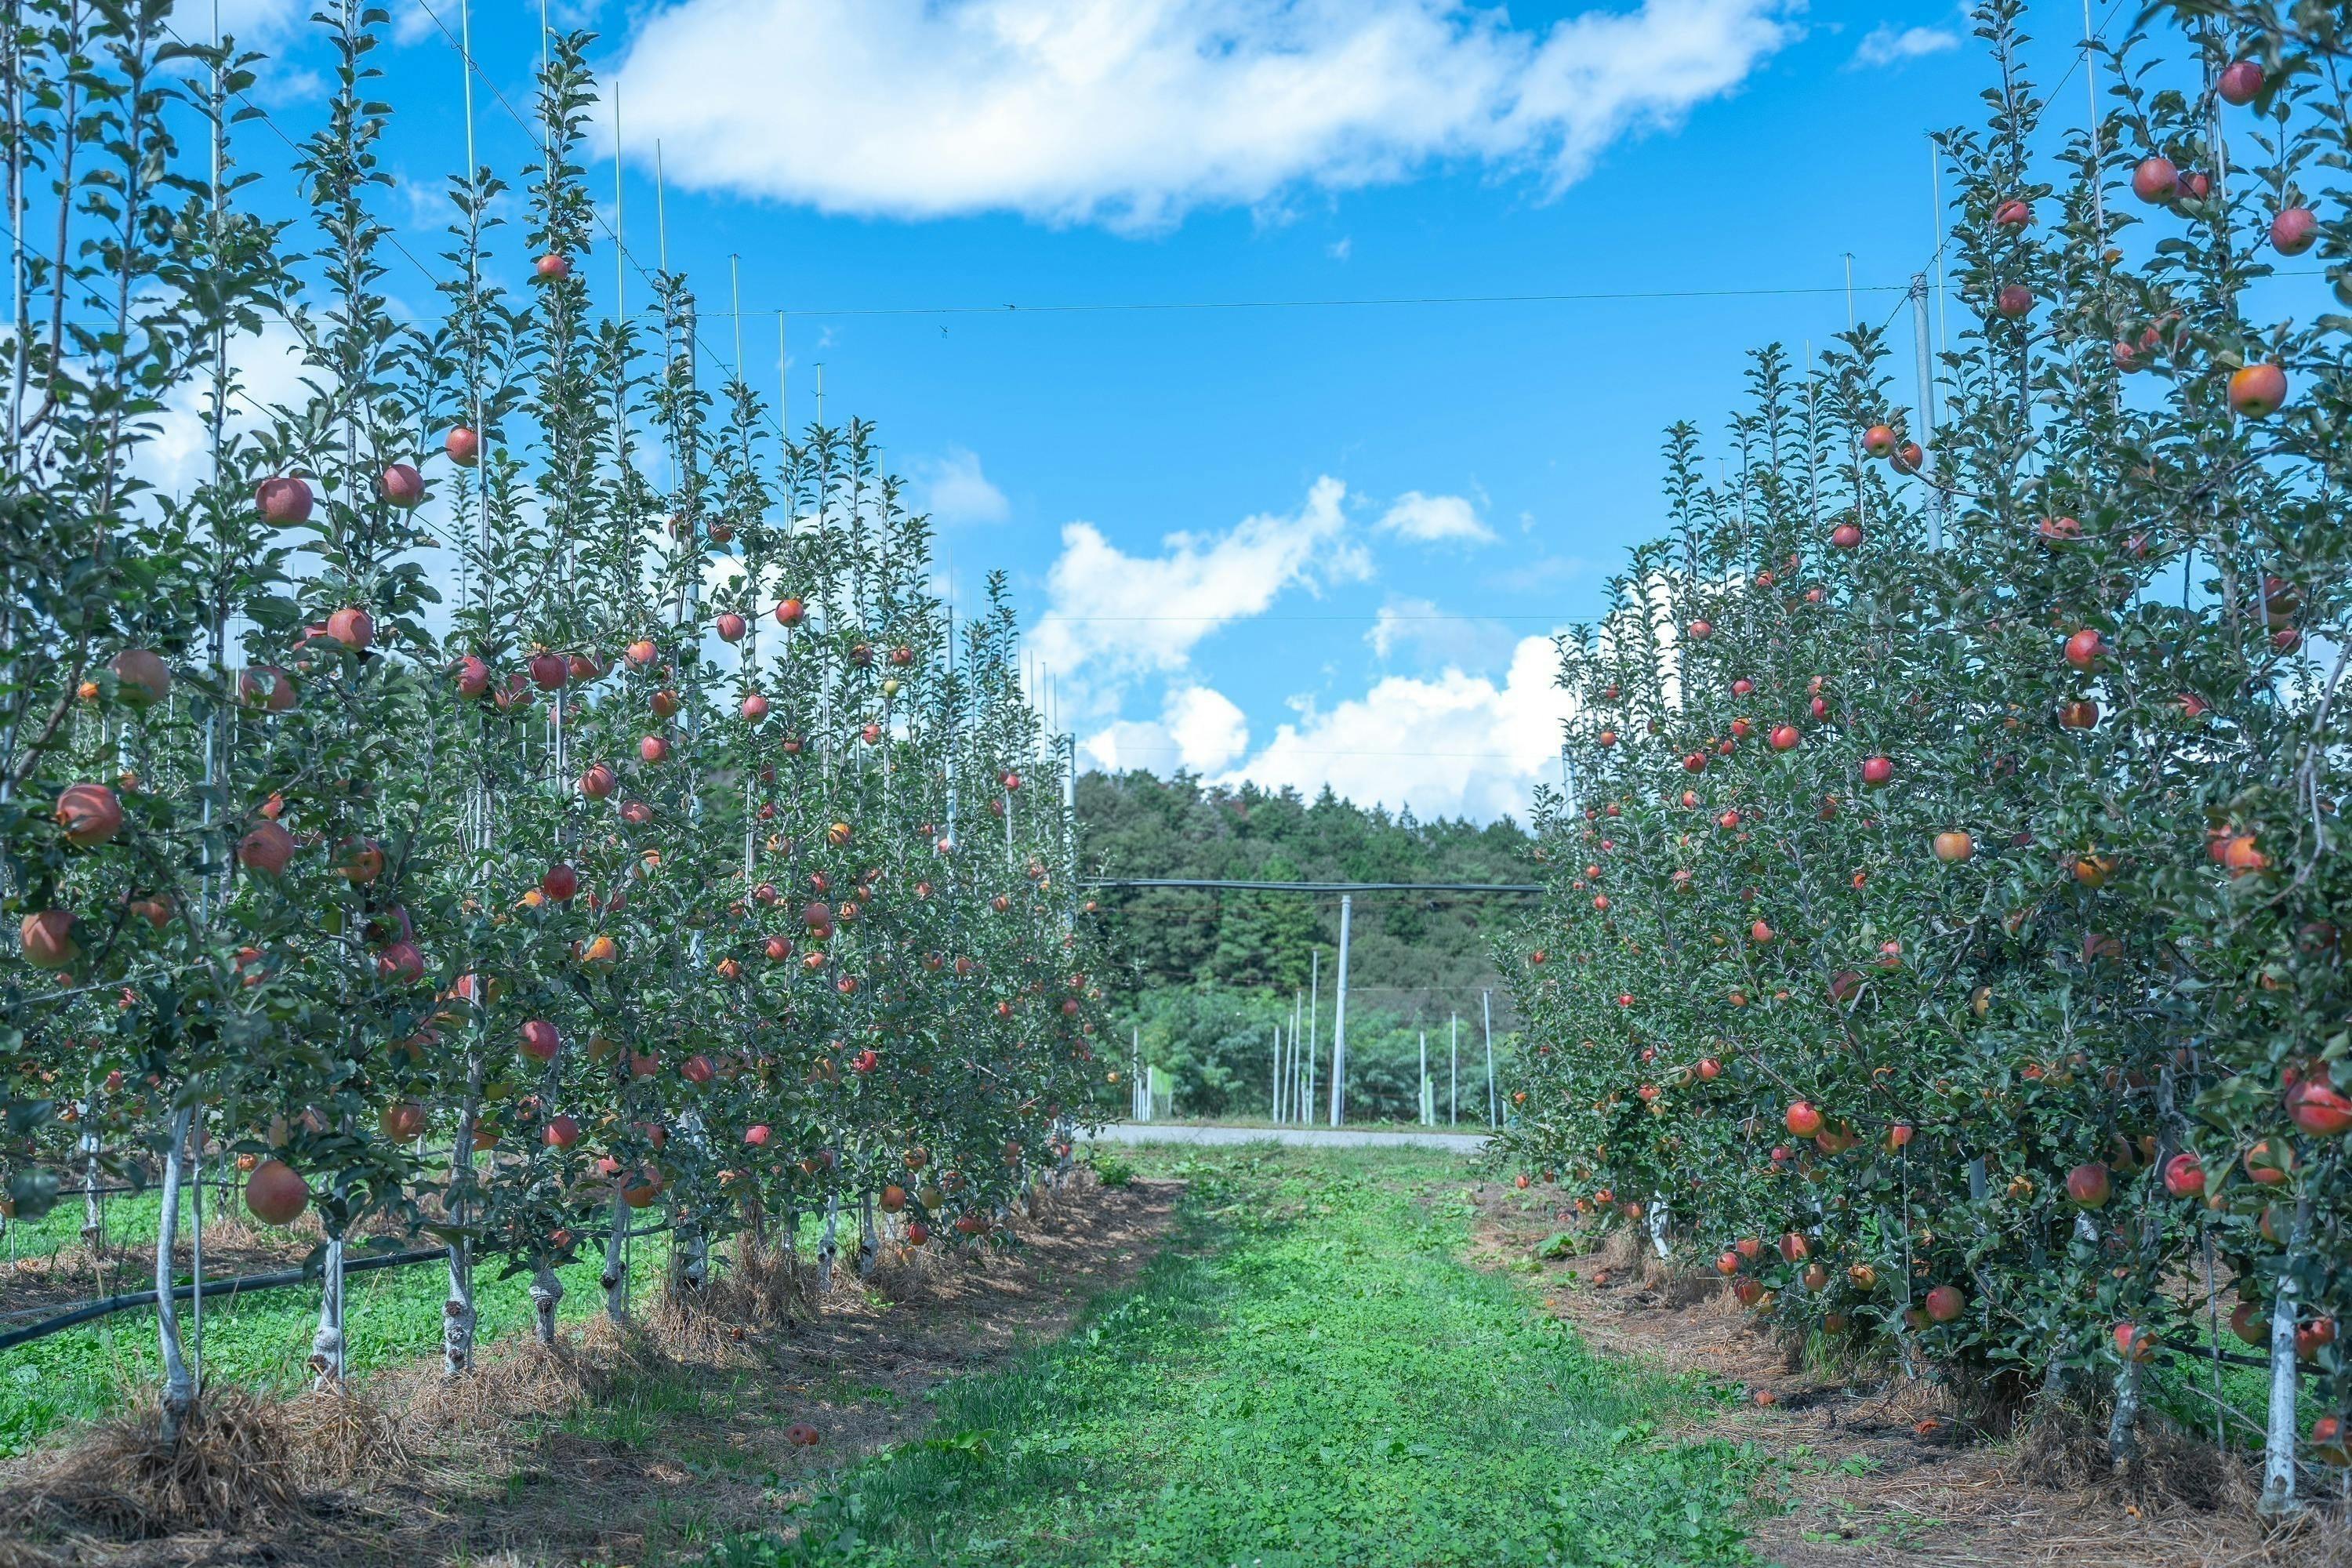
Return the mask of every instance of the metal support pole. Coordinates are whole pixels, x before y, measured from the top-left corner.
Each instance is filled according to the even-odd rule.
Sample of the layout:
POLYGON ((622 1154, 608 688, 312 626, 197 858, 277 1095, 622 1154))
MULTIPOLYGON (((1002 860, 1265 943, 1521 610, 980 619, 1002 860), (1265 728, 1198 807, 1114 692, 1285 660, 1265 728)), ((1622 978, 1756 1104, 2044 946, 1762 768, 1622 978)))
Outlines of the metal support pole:
POLYGON ((1458 1015, 1449 1015, 1449 1127, 1458 1122, 1458 1015))
POLYGON ((1349 934, 1352 897, 1344 893, 1341 897, 1337 982, 1335 994, 1335 1044, 1329 1098, 1329 1123, 1334 1128, 1340 1126, 1343 1115, 1345 1061, 1345 1019, 1349 934))
MULTIPOLYGON (((1927 274, 1914 273, 1907 291, 1914 317, 1917 383, 1917 438, 1923 456, 1919 469, 1921 479, 1927 479, 1937 468, 1935 442, 1936 416, 1933 367, 1929 333, 1927 274)), ((1928 507, 1930 552, 1940 552, 1943 542, 1944 504, 1942 491, 1930 482, 1928 507)))
POLYGON ((1316 1073, 1319 1053, 1318 1012, 1319 1007, 1319 947, 1310 952, 1310 985, 1308 1002, 1308 1029, 1306 1068, 1306 1100, 1303 1107, 1302 1122, 1311 1123, 1316 1090, 1316 1073))
POLYGON ((1482 1010, 1485 1034, 1487 1089, 1489 1102, 1489 1127, 1498 1126, 1497 1102, 1495 1079, 1491 1022, 1491 994, 1482 990, 1482 1010))

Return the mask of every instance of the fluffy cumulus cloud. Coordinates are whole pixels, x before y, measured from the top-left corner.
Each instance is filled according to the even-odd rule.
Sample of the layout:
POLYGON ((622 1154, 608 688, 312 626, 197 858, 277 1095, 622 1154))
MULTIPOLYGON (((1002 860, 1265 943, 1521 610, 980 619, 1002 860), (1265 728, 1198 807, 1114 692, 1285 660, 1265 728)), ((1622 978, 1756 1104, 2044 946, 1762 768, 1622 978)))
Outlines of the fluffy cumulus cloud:
POLYGON ((1223 693, 1206 686, 1184 685, 1168 691, 1158 721, 1118 721, 1080 742, 1088 762, 1106 770, 1143 769, 1164 774, 1180 768, 1201 775, 1217 773, 1241 756, 1247 747, 1248 727, 1243 710, 1223 693))
POLYGON ((1412 658, 1426 665, 1453 665, 1464 668, 1486 668, 1508 658, 1515 644, 1509 630, 1502 622, 1490 618, 1446 613, 1432 601, 1404 596, 1382 604, 1364 638, 1377 658, 1384 662, 1412 658))
POLYGON ((1028 650, 1075 689, 1099 700, 1114 700, 1132 679, 1182 672, 1198 645, 1223 626, 1264 613, 1284 591, 1364 576, 1369 570, 1362 551, 1349 539, 1345 485, 1326 476, 1315 481, 1297 512, 1252 515, 1222 532, 1177 532, 1164 537, 1156 554, 1136 555, 1121 551, 1091 522, 1073 521, 1062 531, 1062 550, 1047 574, 1047 606, 1027 641, 1028 650))
POLYGON ((1559 654, 1548 637, 1519 639, 1500 679, 1449 668, 1433 678, 1383 677, 1360 696, 1324 710, 1307 708, 1297 722, 1283 724, 1266 745, 1231 771, 1269 788, 1293 787, 1310 796, 1326 785, 1358 803, 1412 808, 1420 816, 1465 816, 1484 820, 1506 814, 1524 816, 1538 783, 1557 783, 1562 725, 1570 715, 1570 699, 1556 684, 1559 654))
POLYGON ((989 211, 1134 228, 1163 226, 1198 205, 1264 205, 1296 188, 1346 189, 1402 179, 1439 161, 1528 172, 1549 191, 1566 186, 1614 141, 1677 123, 1694 106, 1730 91, 1793 36, 1797 0, 1645 0, 1633 10, 1592 9, 1542 26, 1515 26, 1503 8, 1450 0, 668 0, 643 20, 618 72, 635 146, 662 140, 670 180, 853 214, 921 218, 989 211))
POLYGON ((1496 536, 1479 517, 1473 503, 1464 497, 1450 495, 1429 496, 1418 491, 1408 491, 1395 500, 1383 513, 1377 526, 1381 531, 1419 542, 1492 542, 1496 536))
POLYGON ((1856 68, 1883 68, 1928 55, 1957 49, 1962 40, 1956 31, 1921 26, 1898 27, 1884 23, 1863 37, 1850 64, 1856 68))
POLYGON ((971 522, 1002 522, 1009 514, 1009 503, 1003 491, 985 477, 978 455, 961 446, 950 446, 938 458, 917 461, 913 466, 915 479, 922 488, 923 508, 936 522, 950 524, 971 522))

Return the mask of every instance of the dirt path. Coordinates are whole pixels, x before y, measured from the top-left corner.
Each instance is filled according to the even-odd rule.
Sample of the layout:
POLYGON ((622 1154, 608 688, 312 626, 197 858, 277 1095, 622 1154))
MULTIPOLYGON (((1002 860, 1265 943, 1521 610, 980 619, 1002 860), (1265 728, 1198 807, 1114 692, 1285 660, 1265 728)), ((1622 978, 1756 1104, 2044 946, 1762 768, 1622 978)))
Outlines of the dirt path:
POLYGON ((1619 1238, 1601 1250, 1538 1257, 1543 1242, 1570 1230, 1556 1194, 1487 1183, 1469 1190, 1478 1214, 1472 1258, 1483 1267, 1534 1274, 1548 1310, 1572 1323, 1594 1348, 1643 1363, 1734 1383, 1741 1397, 1693 1433, 1757 1443, 1779 1460, 1777 1487, 1785 1510, 1754 1529, 1753 1547, 1778 1568, 2227 1568, 2352 1563, 2352 1542, 2312 1528, 2269 1539, 2248 1512, 2252 1494, 2210 1460, 2202 1468, 2186 1457, 2154 1486, 2114 1483, 2048 1443, 2021 1447, 1972 1429, 1943 1390, 1870 1368, 1845 1375, 1806 1366, 1790 1347, 1759 1331, 1712 1274, 1669 1270, 1619 1238))
MULTIPOLYGON (((1132 1279, 1154 1254, 1170 1222, 1176 1184, 1142 1183, 1114 1189, 1087 1186, 1055 1200, 1025 1230, 1019 1253, 967 1261, 929 1254, 897 1260, 862 1285, 847 1270, 816 1318, 775 1329, 715 1321, 659 1322, 632 1343, 594 1342, 555 1364, 530 1355, 527 1343, 495 1346, 477 1386, 451 1400, 430 1365, 386 1373, 362 1384, 373 1409, 356 1475, 336 1483, 303 1476, 304 1506, 237 1532, 179 1532, 151 1541, 113 1540, 51 1514, 37 1532, 0 1521, 0 1568, 120 1568, 247 1562, 340 1568, 450 1563, 645 1563, 698 1560, 719 1536, 773 1524, 791 1503, 877 1449, 914 1436, 929 1421, 929 1394, 942 1381, 1001 1363, 1022 1347, 1057 1336, 1087 1296, 1132 1279), (817 1446, 793 1447, 784 1434, 795 1423, 815 1428, 817 1446)), ((344 1435, 299 1400, 268 1417, 290 1423, 287 1442, 317 1457, 344 1435)), ((44 1462, 36 1458, 0 1476, 0 1493, 26 1483, 44 1462)))

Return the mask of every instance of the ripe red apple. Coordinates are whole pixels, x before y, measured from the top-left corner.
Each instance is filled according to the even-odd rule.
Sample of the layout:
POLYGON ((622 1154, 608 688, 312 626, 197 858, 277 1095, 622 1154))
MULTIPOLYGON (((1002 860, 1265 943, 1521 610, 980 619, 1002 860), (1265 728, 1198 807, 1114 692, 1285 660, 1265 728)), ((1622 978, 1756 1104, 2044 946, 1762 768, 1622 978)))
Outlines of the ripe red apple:
POLYGON ((1935 1322, 1948 1323, 1958 1319, 1965 1308, 1965 1299, 1959 1289, 1948 1285, 1937 1285, 1926 1294, 1925 1308, 1928 1318, 1935 1322))
POLYGON ((804 621, 805 608, 802 600, 795 596, 788 596, 778 603, 773 611, 774 617, 779 625, 788 627, 799 626, 804 621))
POLYGON ((1933 843, 1934 853, 1938 859, 1947 863, 1957 863, 1968 860, 1973 854, 1973 839, 1967 832, 1954 830, 1936 834, 1933 843))
POLYGON ((814 1428, 804 1424, 796 1423, 786 1427, 784 1433, 785 1441, 793 1447, 812 1447, 819 1444, 820 1436, 814 1428))
POLYGON ((54 814, 68 844, 87 848, 111 839, 122 826, 123 815, 120 801, 113 789, 101 784, 83 782, 71 784, 60 793, 54 814))
POLYGON ((2179 171, 2171 162, 2160 156, 2152 156, 2142 161, 2136 166, 2131 180, 2132 191, 2144 202, 2159 205, 2169 203, 2179 193, 2179 171))
POLYGON ((469 468, 477 465, 481 443, 478 432, 460 425, 450 429, 444 437, 445 451, 455 466, 469 468))
POLYGON ((554 282, 568 279, 572 269, 568 258, 559 253, 547 253, 539 258, 534 264, 534 279, 540 282, 554 282))
POLYGON ((163 701, 169 695, 172 680, 169 669, 160 656, 150 649, 133 648, 118 653, 109 666, 118 681, 118 694, 122 700, 134 706, 143 706, 163 701))
POLYGON ((1883 755, 1874 755, 1864 760, 1862 768, 1862 779, 1864 784, 1873 787, 1884 786, 1891 781, 1895 768, 1890 759, 1883 755))
POLYGON ((550 867, 543 874, 541 885, 541 892, 549 899, 558 902, 568 901, 577 893, 578 879, 575 869, 570 864, 559 862, 550 867))
POLYGON ((310 1194, 306 1182, 291 1166, 275 1158, 257 1163, 247 1181, 244 1196, 248 1210, 258 1219, 268 1225, 283 1226, 293 1222, 309 1205, 310 1194))
POLYGON ((1740 1268, 1740 1258, 1736 1252, 1727 1250, 1720 1254, 1716 1261, 1717 1271, 1722 1276, 1730 1277, 1738 1275, 1740 1268))
POLYGON ((2100 1208, 2107 1203, 2112 1194, 2110 1173, 2105 1163, 2093 1162, 2074 1166, 2066 1175, 2065 1185, 2069 1200, 2081 1207, 2100 1208))
POLYGON ((479 699, 488 691, 491 681, 491 672, 484 660, 475 656, 467 656, 459 662, 456 677, 457 689, 461 696, 467 699, 479 699))
POLYGON ((293 710, 297 702, 297 690, 291 677, 276 666, 254 665, 239 672, 237 682, 239 700, 268 713, 280 713, 293 710))
POLYGON ((250 870, 270 876, 282 875, 295 853, 296 844, 290 833, 275 821, 264 821, 254 827, 240 839, 236 850, 238 862, 250 870))
POLYGON ((2156 1342, 2154 1332, 2127 1322, 2118 1322, 2113 1326, 2112 1336, 2118 1355, 2126 1362, 2147 1362, 2152 1354, 2156 1342))
POLYGON ((668 740, 659 736, 648 735, 641 739, 638 747, 639 755, 644 762, 650 763, 658 763, 668 756, 670 749, 668 740))
POLYGON ((51 909, 25 915, 20 924, 20 940, 26 962, 40 969, 62 969, 72 963, 80 952, 72 936, 73 915, 68 910, 51 909))
POLYGON ((560 1037, 554 1025, 545 1020, 534 1019, 523 1024, 519 1032, 519 1047, 524 1054, 542 1062, 552 1059, 560 1047, 560 1037))
POLYGON ((2096 629, 2085 627, 2075 632, 2065 640, 2063 652, 2066 662, 2075 669, 2088 671, 2106 651, 2100 633, 2096 629))
POLYGON ((2168 1193, 2176 1197, 2187 1198, 2200 1195, 2207 1188, 2207 1176, 2201 1164, 2195 1154, 2184 1152, 2172 1156, 2164 1166, 2163 1180, 2168 1193))
POLYGON ((2352 1101, 2326 1084, 2313 1079, 2298 1081, 2286 1096, 2290 1117, 2300 1130, 2316 1136, 2336 1136, 2352 1131, 2352 1101))
POLYGON ((376 953, 376 970, 379 977, 394 984, 411 985, 420 983, 425 975, 425 963, 422 954, 413 943, 401 940, 384 946, 376 953))
POLYGON ((769 711, 769 704, 765 697, 755 691, 746 695, 740 705, 740 715, 745 721, 756 724, 762 721, 769 711))
POLYGON ((2288 383, 2283 369, 2274 363, 2252 363, 2233 373, 2228 380, 2228 398, 2233 409, 2247 418, 2261 419, 2277 411, 2288 399, 2288 383))
POLYGON ((688 1058, 681 1068, 681 1072, 688 1081, 698 1084, 708 1084, 715 1075, 714 1065, 707 1055, 697 1053, 688 1058))
POLYGON ((558 1149, 569 1149, 576 1145, 581 1136, 581 1126, 575 1118, 568 1114, 559 1114, 549 1119, 544 1127, 542 1136, 547 1146, 558 1149))
POLYGON ((258 511, 265 521, 278 526, 298 524, 309 519, 312 509, 313 496, 309 486, 301 478, 289 476, 275 476, 264 479, 257 486, 256 500, 258 511))
POLYGON ((2098 722, 2099 711, 2097 705, 2090 700, 2078 699, 2063 704, 2059 710, 2058 721, 2063 728, 2084 730, 2095 728, 2098 722))
POLYGON ((380 479, 380 490, 384 499, 395 507, 409 510, 420 505, 425 496, 425 480, 417 468, 408 463, 394 463, 385 468, 380 479))
POLYGON ((2032 207, 2027 201, 2017 198, 2008 198, 1997 205, 1991 218, 1996 226, 2014 232, 2029 226, 2032 218, 2032 207))
POLYGON ((747 1129, 743 1141, 747 1145, 754 1147, 764 1147, 769 1142, 772 1134, 770 1127, 764 1124, 759 1124, 747 1129))
POLYGON ((1884 458, 1893 454, 1898 439, 1891 426, 1882 424, 1869 426, 1863 435, 1863 447, 1871 457, 1884 458))
POLYGON ((1749 929, 1749 935, 1752 942, 1759 945, 1766 944, 1774 940, 1775 934, 1771 927, 1763 921, 1759 920, 1753 922, 1749 929))
POLYGON ((2031 289, 2022 284, 2011 284, 2002 287, 1998 292, 1995 303, 1997 311, 2004 317, 2013 319, 2029 314, 2033 305, 2033 297, 2031 289))
POLYGON ((1773 728, 1769 736, 1769 743, 1775 752, 1786 752, 1796 748, 1801 742, 1801 737, 1800 732, 1793 725, 1782 724, 1773 728))
POLYGON ((342 840, 337 847, 331 868, 351 882, 362 884, 373 882, 382 875, 386 864, 382 849, 370 840, 360 837, 342 840))
POLYGON ((1603 748, 1612 747, 1616 743, 1618 737, 1617 732, 1612 729, 1602 729, 1597 737, 1597 743, 1603 748))
POLYGON ((714 629, 722 641, 732 643, 740 639, 747 634, 748 626, 744 617, 732 612, 719 615, 714 624, 714 629))
POLYGON ((2263 85, 2263 73, 2260 64, 2252 60, 2239 60, 2223 68, 2217 79, 2216 92, 2223 100, 2236 106, 2243 106, 2252 101, 2263 85))
POLYGON ((2319 224, 2315 214, 2309 208, 2297 206, 2285 208, 2277 213, 2270 226, 2270 237, 2274 248, 2284 256, 2299 256, 2309 250, 2318 237, 2319 224))
POLYGON ((1702 618, 1690 621, 1685 633, 1691 641, 1697 642, 1707 640, 1712 632, 1711 625, 1702 618))
POLYGON ((1784 1114, 1784 1123, 1790 1132, 1800 1138, 1811 1138, 1819 1133, 1825 1121, 1818 1109, 1807 1101, 1800 1100, 1790 1104, 1784 1114))
POLYGON ((617 775, 606 765, 601 763, 592 765, 582 776, 579 786, 582 793, 591 798, 603 799, 612 795, 617 787, 617 775))

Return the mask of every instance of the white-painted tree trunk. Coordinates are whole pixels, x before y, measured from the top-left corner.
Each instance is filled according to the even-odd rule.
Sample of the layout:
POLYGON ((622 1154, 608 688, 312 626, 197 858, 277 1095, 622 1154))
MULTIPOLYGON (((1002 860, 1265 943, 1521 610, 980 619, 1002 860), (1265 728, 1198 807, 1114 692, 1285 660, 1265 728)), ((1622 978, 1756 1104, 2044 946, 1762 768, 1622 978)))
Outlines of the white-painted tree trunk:
POLYGON ((564 1292, 562 1282, 550 1263, 542 1258, 536 1267, 529 1293, 534 1310, 534 1335, 541 1345, 552 1346, 556 1340, 557 1310, 564 1292))
POLYGON ((2298 1203, 2286 1257, 2279 1275, 2271 1321, 2270 1366, 2271 1375, 2263 1488, 2257 1506, 2260 1514, 2275 1517, 2296 1511, 2295 1446, 2297 1437, 2297 1375, 2294 1340, 2300 1284, 2294 1272, 2309 1237, 2311 1202, 2307 1195, 2298 1203))
POLYGON ((839 1201, 837 1193, 828 1194, 818 1253, 818 1290, 821 1297, 830 1292, 836 1251, 839 1201))
POLYGON ((174 1447, 196 1412, 197 1387, 184 1353, 174 1290, 173 1266, 185 1153, 194 1110, 192 1107, 181 1107, 170 1121, 170 1141, 164 1154, 154 1260, 159 1348, 163 1374, 160 1403, 159 1436, 163 1447, 174 1447))
POLYGON ((338 1236, 328 1240, 321 1273, 322 1293, 320 1311, 312 1343, 310 1364, 314 1373, 314 1387, 321 1390, 341 1384, 346 1371, 346 1343, 344 1331, 344 1305, 343 1240, 338 1236))
POLYGON ((478 1320, 470 1239, 462 1231, 470 1223, 475 1186, 474 1139, 478 1112, 478 1095, 481 1068, 478 1053, 469 1067, 467 1094, 461 1105, 451 1156, 446 1216, 455 1230, 447 1247, 447 1289, 445 1300, 443 1344, 445 1377, 457 1378, 471 1368, 478 1320))
POLYGON ((100 1141, 96 1131, 99 1110, 94 1099, 85 1099, 81 1103, 83 1131, 77 1145, 83 1160, 83 1197, 84 1217, 80 1234, 83 1243, 94 1250, 103 1247, 103 1208, 100 1192, 100 1141))
POLYGON ((599 1280, 604 1291, 607 1317, 616 1325, 626 1323, 628 1316, 628 1288, 625 1251, 630 1212, 617 1189, 614 1197, 604 1268, 599 1280))
POLYGON ((860 1196, 860 1234, 857 1268, 860 1279, 870 1278, 878 1260, 880 1246, 876 1226, 873 1193, 868 1189, 860 1196))

